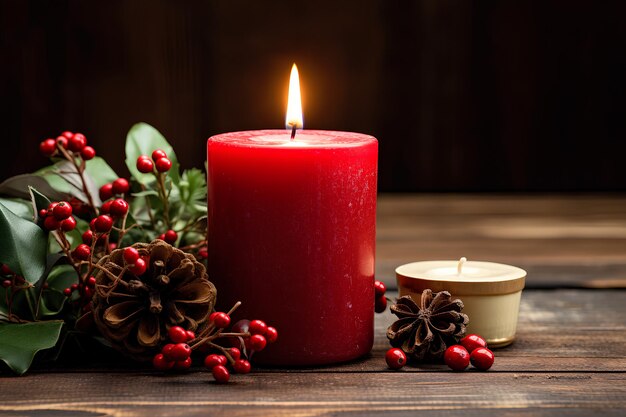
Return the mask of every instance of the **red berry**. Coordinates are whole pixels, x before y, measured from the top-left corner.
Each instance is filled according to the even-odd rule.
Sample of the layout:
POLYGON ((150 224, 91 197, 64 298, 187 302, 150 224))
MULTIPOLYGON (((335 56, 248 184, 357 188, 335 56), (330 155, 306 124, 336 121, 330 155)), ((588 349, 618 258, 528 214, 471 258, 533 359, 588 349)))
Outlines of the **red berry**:
POLYGON ((64 136, 60 136, 56 138, 56 143, 60 146, 66 149, 68 148, 68 137, 64 136))
POLYGON ((94 148, 90 146, 85 146, 81 151, 81 157, 85 160, 89 160, 93 159, 96 155, 96 152, 94 148))
POLYGON ((268 343, 273 343, 277 340, 278 336, 277 330, 274 327, 268 326, 265 333, 265 336, 268 343))
POLYGON ((155 161, 161 158, 167 158, 167 154, 162 150, 161 149, 157 149, 152 152, 152 159, 155 161))
POLYGON ((146 156, 141 156, 137 159, 136 166, 137 170, 142 173, 149 173, 153 172, 154 167, 154 163, 146 156))
POLYGON ((133 266, 129 268, 129 271, 137 276, 141 276, 142 275, 146 272, 147 266, 146 262, 144 259, 140 258, 135 261, 135 262, 133 266))
POLYGON ((113 221, 111 217, 107 215, 100 215, 95 219, 94 226, 95 231, 99 233, 106 233, 110 231, 113 225, 113 221))
POLYGON ((79 286, 79 285, 75 283, 70 286, 71 291, 75 291, 78 290, 79 286))
POLYGON ((444 357, 444 361, 452 370, 459 371, 466 369, 470 362, 470 355, 464 347, 460 345, 452 345, 445 350, 444 357))
POLYGON ((77 223, 74 217, 68 217, 68 218, 62 221, 61 224, 61 229, 66 232, 67 232, 71 231, 75 229, 77 223))
POLYGON ((225 366, 227 363, 227 359, 225 356, 221 355, 214 354, 210 354, 205 357, 204 364, 207 368, 211 369, 216 366, 220 365, 225 366))
POLYGON ((12 284, 11 280, 10 280, 7 279, 2 281, 2 287, 7 288, 11 286, 12 284))
POLYGON ((212 320, 213 322, 217 328, 225 328, 229 325, 231 320, 229 316, 225 313, 221 312, 216 312, 212 320))
POLYGON ((178 237, 178 236, 176 232, 172 230, 168 230, 164 235, 164 241, 170 244, 174 244, 176 241, 178 237))
POLYGON ((251 369, 251 365, 249 361, 243 359, 239 359, 234 361, 233 368, 235 372, 241 374, 245 374, 249 373, 251 369))
POLYGON ((110 207, 110 211, 111 215, 119 217, 121 217, 127 214, 129 209, 129 204, 123 199, 119 198, 112 201, 110 207))
POLYGON ((113 184, 109 183, 104 185, 99 189, 99 196, 102 201, 105 201, 109 199, 113 196, 113 184))
POLYGON ((102 204, 101 208, 100 209, 100 214, 110 214, 111 206, 113 200, 109 200, 102 204))
POLYGON ((63 294, 67 297, 71 296, 72 292, 73 291, 69 288, 65 288, 63 291, 63 294))
POLYGON ((196 337, 195 333, 193 331, 187 330, 186 333, 187 337, 187 341, 191 341, 195 339, 196 337))
POLYGON ((89 277, 87 281, 87 285, 91 287, 95 287, 96 283, 96 278, 92 276, 90 277, 89 277))
POLYGON ((229 353, 233 359, 233 360, 237 361, 236 360, 240 359, 241 355, 241 353, 239 349, 235 347, 233 347, 229 349, 229 353))
POLYGON ((82 235, 82 239, 83 243, 87 245, 91 245, 93 241, 93 232, 90 230, 86 230, 82 235))
POLYGON ((85 244, 79 244, 74 250, 73 255, 79 260, 87 260, 91 254, 91 252, 90 247, 85 244))
POLYGON ((4 264, 2 264, 2 266, 0 268, 0 273, 2 273, 4 275, 12 275, 14 274, 10 267, 8 265, 4 264))
POLYGON ((192 363, 192 361, 191 357, 189 357, 182 361, 176 361, 174 366, 173 369, 178 370, 186 370, 190 368, 192 363))
POLYGON ((267 343, 265 337, 261 335, 258 334, 250 336, 249 343, 251 350, 258 351, 260 351, 264 349, 267 343))
POLYGON ((171 351, 175 345, 176 344, 168 343, 170 344, 166 344, 162 349, 161 352, 168 360, 172 360, 171 357, 171 351))
POLYGON ((73 137, 74 135, 74 133, 70 131, 65 131, 61 133, 61 137, 66 137, 64 138, 69 139, 73 137))
POLYGON ((71 216, 72 212, 72 208, 70 204, 68 202, 62 201, 61 200, 53 209, 53 214, 56 219, 60 221, 66 219, 71 216))
POLYGON ((76 133, 70 138, 68 138, 68 149, 75 152, 79 152, 86 146, 87 142, 87 141, 84 135, 80 133, 76 133))
POLYGON ((48 213, 46 209, 40 209, 38 212, 38 214, 40 218, 44 218, 46 217, 48 213))
POLYGON ((487 371, 493 365, 495 357, 492 351, 484 347, 479 347, 472 351, 470 355, 470 360, 471 364, 479 370, 487 371))
POLYGON ((189 358, 191 354, 191 350, 190 346, 185 343, 176 343, 171 350, 169 355, 173 360, 178 361, 183 361, 188 358, 189 358))
POLYGON ((375 301, 375 312, 377 313, 381 313, 385 311, 387 306, 387 300, 386 298, 383 294, 382 296, 378 296, 375 301))
POLYGON ((166 158, 160 158, 155 161, 155 165, 158 172, 166 172, 170 170, 172 165, 172 164, 170 160, 166 158))
POLYGON ((52 156, 56 151, 56 141, 53 139, 47 139, 43 141, 39 144, 39 149, 42 154, 46 156, 52 156))
POLYGON ((171 341, 175 343, 183 343, 187 341, 187 334, 185 329, 179 326, 172 326, 168 331, 168 335, 171 341))
POLYGON ((395 370, 400 369, 406 364, 407 360, 406 354, 402 350, 398 348, 392 348, 387 351, 385 356, 386 362, 389 367, 390 368, 395 370))
POLYGON ((158 236, 158 239, 163 240, 165 240, 165 234, 162 234, 158 236))
POLYGON ((162 353, 157 353, 154 357, 152 362, 155 369, 160 370, 168 370, 172 368, 176 362, 168 360, 162 353))
POLYGON ((198 250, 198 258, 200 259, 204 259, 208 258, 208 251, 207 247, 203 247, 198 250))
POLYGON ((251 320, 249 324, 249 332, 252 334, 257 334, 264 335, 267 330, 267 326, 266 323, 260 320, 251 320))
POLYGON ((60 225, 59 221, 53 216, 47 216, 44 220, 44 228, 50 231, 58 229, 60 225))
POLYGON ((466 336, 460 340, 460 344, 471 354, 475 349, 488 346, 485 339, 478 335, 474 334, 471 334, 466 336))
POLYGON ((384 283, 380 281, 375 281, 375 295, 377 298, 381 296, 384 296, 386 292, 386 287, 384 283))
POLYGON ((123 194, 128 193, 130 189, 130 185, 128 181, 124 178, 117 178, 112 184, 112 189, 114 194, 123 194))
POLYGON ((126 263, 129 264, 134 264, 140 257, 138 250, 132 247, 128 247, 124 249, 123 253, 123 257, 126 263))
POLYGON ((219 365, 212 368, 212 374, 217 383, 225 383, 229 382, 230 374, 226 367, 222 365, 219 365))

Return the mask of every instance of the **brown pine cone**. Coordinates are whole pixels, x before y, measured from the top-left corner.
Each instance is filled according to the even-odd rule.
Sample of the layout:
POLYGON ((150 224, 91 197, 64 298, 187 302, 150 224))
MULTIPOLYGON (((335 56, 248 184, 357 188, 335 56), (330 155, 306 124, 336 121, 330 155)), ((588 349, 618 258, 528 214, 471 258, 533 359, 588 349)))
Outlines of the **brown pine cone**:
POLYGON ((392 346, 400 348, 407 354, 418 361, 431 361, 441 359, 447 347, 457 343, 465 335, 466 326, 469 322, 468 315, 461 313, 464 305, 460 299, 452 300, 450 292, 444 291, 433 294, 429 288, 423 291, 419 305, 409 296, 404 296, 398 299, 396 304, 391 306, 389 310, 399 318, 387 329, 387 336, 392 346))
POLYGON ((201 323, 206 321, 215 304, 217 290, 209 280, 204 265, 196 261, 195 257, 180 250, 160 240, 156 240, 149 244, 137 243, 131 246, 138 249, 140 256, 149 258, 147 271, 139 277, 128 271, 121 274, 125 264, 123 257, 123 249, 114 250, 111 254, 102 258, 97 264, 96 289, 93 299, 93 310, 94 320, 101 334, 118 350, 135 360, 150 360, 166 339, 168 329, 177 324, 188 330, 195 331, 201 323))

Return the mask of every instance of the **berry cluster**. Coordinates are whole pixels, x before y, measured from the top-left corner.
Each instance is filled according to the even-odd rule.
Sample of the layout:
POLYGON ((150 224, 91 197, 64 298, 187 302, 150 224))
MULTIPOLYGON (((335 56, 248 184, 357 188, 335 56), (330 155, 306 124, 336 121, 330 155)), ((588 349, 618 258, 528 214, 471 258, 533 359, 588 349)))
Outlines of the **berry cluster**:
POLYGON ((493 365, 495 357, 492 351, 488 349, 485 339, 478 335, 474 334, 470 334, 460 340, 460 345, 453 345, 447 348, 444 354, 444 361, 452 370, 459 371, 465 370, 470 364, 479 370, 488 370, 493 365))
POLYGON ((76 156, 86 161, 92 159, 97 155, 93 147, 87 145, 87 138, 81 133, 74 133, 67 131, 65 131, 55 139, 49 138, 41 142, 39 146, 40 152, 47 157, 52 157, 62 153, 67 158, 76 156))
POLYGON ((263 350, 267 344, 275 342, 278 336, 277 330, 260 320, 241 320, 234 324, 229 332, 224 331, 231 323, 231 314, 241 303, 237 303, 228 313, 222 312, 215 312, 210 315, 208 324, 198 335, 179 326, 173 326, 167 331, 171 343, 166 344, 153 358, 153 368, 163 371, 174 370, 180 371, 188 369, 192 363, 191 354, 194 349, 207 354, 203 360, 204 366, 210 369, 216 382, 225 383, 230 380, 230 371, 228 365, 237 374, 248 374, 251 369, 250 359, 254 353, 263 350), (217 343, 216 339, 224 338, 232 346, 224 347, 217 343))
POLYGON ((44 228, 49 231, 61 230, 64 232, 68 232, 74 230, 77 224, 76 219, 72 216, 73 212, 73 209, 70 203, 63 201, 55 202, 50 203, 47 209, 41 209, 38 214, 44 228))
POLYGON ((144 173, 164 173, 170 170, 172 166, 172 163, 170 159, 168 159, 167 155, 162 149, 158 149, 153 151, 151 157, 146 155, 142 155, 137 159, 136 166, 139 172, 144 173))
POLYGON ((387 299, 385 296, 386 291, 386 287, 384 283, 376 280, 375 283, 375 313, 381 313, 385 311, 387 306, 387 299))
MULTIPOLYGON (((447 366, 456 371, 461 371, 466 369, 470 363, 478 370, 488 370, 494 363, 494 355, 492 351, 488 349, 485 339, 475 334, 470 334, 461 339, 459 345, 452 345, 446 349, 443 359, 447 366)), ((388 367, 395 370, 402 368, 407 362, 406 354, 400 348, 392 348, 387 351, 385 357, 388 367)))

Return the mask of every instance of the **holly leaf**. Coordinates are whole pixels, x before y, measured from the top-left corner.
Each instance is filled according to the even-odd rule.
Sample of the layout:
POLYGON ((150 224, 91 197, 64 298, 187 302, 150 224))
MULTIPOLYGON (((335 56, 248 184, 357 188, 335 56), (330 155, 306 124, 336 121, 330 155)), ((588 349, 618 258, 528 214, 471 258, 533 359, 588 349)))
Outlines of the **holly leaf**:
POLYGON ((19 217, 8 209, 7 207, 0 203, 0 243, 0 261, 8 265, 12 270, 21 275, 29 282, 33 284, 37 282, 44 273, 46 266, 46 260, 47 238, 46 233, 34 223, 19 217))
POLYGON ((11 370, 20 375, 26 372, 31 365, 35 354, 41 350, 51 348, 55 346, 60 336, 60 332, 63 325, 63 321, 41 321, 21 324, 9 323, 0 323, 0 359, 8 365, 11 370))
POLYGON ((138 157, 144 155, 150 156, 154 150, 159 149, 163 150, 167 155, 172 164, 170 171, 168 171, 168 175, 172 180, 174 184, 180 183, 179 168, 179 164, 172 146, 167 141, 159 131, 152 126, 146 123, 139 123, 132 126, 127 135, 125 148, 126 156, 126 164, 133 177, 142 184, 146 185, 155 181, 155 177, 151 174, 145 174, 138 171, 136 167, 136 162, 138 157))

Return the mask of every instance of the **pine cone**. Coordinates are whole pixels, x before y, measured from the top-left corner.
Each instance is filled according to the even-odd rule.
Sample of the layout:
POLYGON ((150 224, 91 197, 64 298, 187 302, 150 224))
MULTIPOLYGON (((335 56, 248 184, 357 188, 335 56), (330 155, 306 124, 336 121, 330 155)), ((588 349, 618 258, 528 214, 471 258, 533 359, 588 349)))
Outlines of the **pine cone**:
POLYGON ((208 279, 205 267, 192 256, 160 240, 156 240, 149 244, 137 243, 131 246, 137 249, 142 257, 147 257, 148 268, 144 274, 138 277, 129 271, 120 276, 125 264, 123 258, 123 249, 114 250, 111 254, 102 258, 97 264, 96 289, 93 299, 93 310, 94 320, 101 334, 118 350, 136 360, 149 360, 166 339, 168 329, 172 326, 179 325, 194 332, 200 324, 206 321, 209 313, 213 310, 216 299, 216 288, 208 279))
POLYGON ((455 344, 465 335, 467 325, 469 321, 468 316, 460 312, 464 306, 460 299, 451 300, 451 293, 443 291, 433 294, 432 290, 427 289, 422 292, 420 306, 409 296, 404 296, 397 300, 396 304, 390 307, 391 312, 400 318, 387 329, 387 336, 392 346, 400 348, 411 357, 419 361, 431 361, 441 359, 448 346, 455 344))

